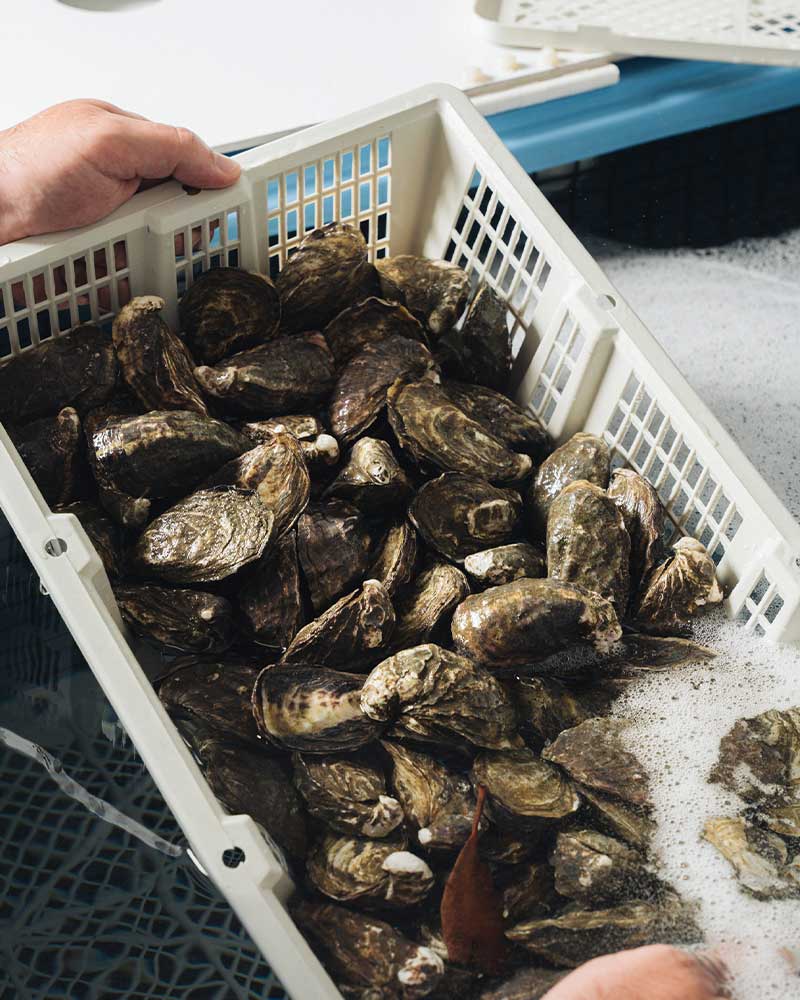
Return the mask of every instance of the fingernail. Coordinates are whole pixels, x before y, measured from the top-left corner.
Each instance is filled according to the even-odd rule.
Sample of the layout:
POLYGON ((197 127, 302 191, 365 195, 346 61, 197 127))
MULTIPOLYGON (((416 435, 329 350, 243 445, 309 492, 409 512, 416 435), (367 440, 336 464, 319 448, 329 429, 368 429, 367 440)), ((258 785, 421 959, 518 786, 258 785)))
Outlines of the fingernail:
POLYGON ((214 157, 216 166, 224 173, 232 177, 237 177, 240 173, 241 169, 238 163, 231 158, 215 151, 214 157))

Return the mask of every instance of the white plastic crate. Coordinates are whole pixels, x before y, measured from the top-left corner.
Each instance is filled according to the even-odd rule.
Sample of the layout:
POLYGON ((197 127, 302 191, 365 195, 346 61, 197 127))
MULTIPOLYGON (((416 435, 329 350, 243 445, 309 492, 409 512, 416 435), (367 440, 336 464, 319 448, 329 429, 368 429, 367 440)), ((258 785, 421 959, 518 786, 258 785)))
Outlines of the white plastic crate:
POLYGON ((754 63, 800 65, 800 4, 795 0, 474 0, 474 9, 479 31, 496 44, 528 47, 553 46, 585 51, 605 50, 619 53, 754 63))
MULTIPOLYGON (((629 464, 657 484, 676 529, 699 537, 715 555, 730 614, 746 620, 744 627, 781 640, 800 640, 800 529, 493 132, 460 91, 434 85, 332 123, 310 129, 239 156, 244 175, 233 189, 188 196, 175 183, 147 191, 98 226, 44 239, 31 239, 0 249, 0 354, 14 354, 90 316, 104 323, 130 294, 157 293, 166 298, 168 320, 175 321, 179 294, 207 267, 228 262, 275 273, 306 230, 337 217, 361 226, 372 258, 405 251, 452 259, 489 282, 510 302, 509 323, 514 335, 516 393, 561 441, 581 428, 606 436, 617 464, 629 464)), ((4 430, 0 427, 0 504, 201 862, 224 893, 293 997, 336 998, 339 994, 288 916, 284 905, 292 883, 250 817, 225 815, 162 707, 126 639, 101 563, 75 517, 50 513, 4 430), (226 864, 237 846, 246 858, 234 868, 226 864)))

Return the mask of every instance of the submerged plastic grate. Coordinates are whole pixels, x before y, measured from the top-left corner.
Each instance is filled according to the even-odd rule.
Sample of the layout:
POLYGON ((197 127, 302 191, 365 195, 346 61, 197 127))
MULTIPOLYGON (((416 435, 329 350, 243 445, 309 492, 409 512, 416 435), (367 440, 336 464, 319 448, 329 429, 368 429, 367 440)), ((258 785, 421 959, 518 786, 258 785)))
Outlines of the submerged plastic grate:
POLYGON ((611 450, 613 467, 628 466, 646 477, 656 488, 665 506, 671 527, 669 541, 681 535, 691 535, 702 542, 718 566, 741 526, 743 518, 714 475, 710 466, 674 426, 661 405, 648 391, 642 378, 633 371, 630 376, 605 431, 605 438, 611 450))
POLYGON ((390 241, 391 191, 391 136, 386 135, 369 142, 345 149, 269 179, 267 183, 267 218, 268 264, 270 276, 275 277, 305 235, 314 229, 338 221, 358 227, 366 240, 370 261, 388 256, 390 241))
MULTIPOLYGON (((79 801, 64 794, 39 762, 0 744, 0 830, 0 912, 5 930, 0 939, 0 996, 22 1000, 218 1000, 289 1000, 226 901, 196 869, 186 855, 171 857, 90 813, 79 801)), ((37 742, 62 762, 63 773, 168 844, 182 844, 180 828, 128 740, 110 742, 103 735, 108 704, 48 597, 28 583, 37 579, 6 522, 0 516, 0 566, 7 584, 0 590, 0 725, 37 742)))
POLYGON ((85 252, 56 262, 13 281, 0 284, 0 359, 16 354, 91 320, 101 325, 110 324, 117 311, 131 299, 131 291, 127 241, 123 239, 94 246, 85 252))
POLYGON ((747 632, 752 632, 763 637, 772 627, 784 606, 785 602, 775 583, 770 580, 766 573, 762 572, 745 599, 737 617, 747 632))

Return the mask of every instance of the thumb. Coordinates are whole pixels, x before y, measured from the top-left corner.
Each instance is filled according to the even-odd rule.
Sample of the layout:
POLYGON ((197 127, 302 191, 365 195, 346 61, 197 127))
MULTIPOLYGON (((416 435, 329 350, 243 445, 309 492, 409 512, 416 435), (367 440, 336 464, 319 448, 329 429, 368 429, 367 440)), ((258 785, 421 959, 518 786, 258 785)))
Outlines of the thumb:
POLYGON ((240 177, 241 169, 236 161, 213 151, 191 130, 137 119, 125 118, 123 128, 128 170, 138 179, 157 179, 173 176, 179 181, 187 185, 200 188, 223 188, 232 184, 240 177))

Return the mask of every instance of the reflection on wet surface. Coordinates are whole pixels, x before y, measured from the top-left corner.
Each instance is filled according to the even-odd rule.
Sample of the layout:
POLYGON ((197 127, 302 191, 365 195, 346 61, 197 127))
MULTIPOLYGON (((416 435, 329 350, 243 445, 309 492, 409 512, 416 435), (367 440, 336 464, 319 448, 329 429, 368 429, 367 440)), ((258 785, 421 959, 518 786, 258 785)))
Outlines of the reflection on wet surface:
POLYGON ((223 897, 193 865, 185 852, 185 838, 123 730, 49 598, 41 593, 38 580, 5 520, 0 517, 0 829, 0 996, 22 1000, 156 1000, 230 1000, 234 998, 285 1000, 286 996, 223 897))

